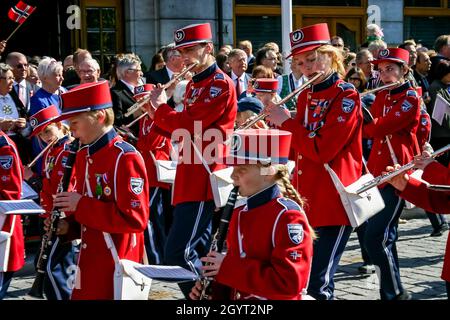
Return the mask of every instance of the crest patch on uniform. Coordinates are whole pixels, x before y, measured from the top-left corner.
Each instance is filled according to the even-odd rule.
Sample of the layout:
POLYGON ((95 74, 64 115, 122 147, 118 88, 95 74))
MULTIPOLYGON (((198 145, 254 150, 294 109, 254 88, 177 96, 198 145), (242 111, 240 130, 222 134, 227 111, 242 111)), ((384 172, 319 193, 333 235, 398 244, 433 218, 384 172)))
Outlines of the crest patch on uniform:
POLYGON ((414 90, 408 90, 406 95, 408 96, 417 97, 418 95, 416 91, 414 90))
POLYGON ((408 101, 404 101, 401 108, 403 112, 407 112, 412 109, 413 105, 408 101))
POLYGON ((32 117, 31 119, 30 117, 30 124, 32 128, 35 128, 38 124, 38 120, 36 118, 32 117))
POLYGON ((210 96, 211 98, 215 98, 219 96, 221 94, 222 90, 221 88, 213 87, 211 87, 210 90, 210 96))
POLYGON ((428 122, 427 117, 426 119, 425 117, 421 119, 421 122, 422 126, 427 126, 428 122))
POLYGON ((356 90, 353 84, 346 82, 342 82, 338 84, 338 87, 342 89, 342 91, 351 90, 356 90))
POLYGON ((13 162, 13 157, 11 156, 0 156, 0 164, 1 168, 5 170, 9 170, 12 166, 13 162))
POLYGON ((355 106, 355 101, 351 99, 345 98, 343 98, 342 103, 342 110, 346 113, 351 113, 355 106))
POLYGON ((140 178, 132 178, 134 177, 130 178, 130 185, 132 192, 138 195, 142 193, 144 185, 144 179, 140 178))
POLYGON ((290 239, 293 243, 297 245, 301 243, 302 242, 304 237, 304 233, 303 226, 300 224, 288 224, 287 226, 288 230, 288 234, 290 239))
POLYGON ((214 76, 214 80, 225 80, 225 78, 223 74, 222 73, 218 73, 214 76))

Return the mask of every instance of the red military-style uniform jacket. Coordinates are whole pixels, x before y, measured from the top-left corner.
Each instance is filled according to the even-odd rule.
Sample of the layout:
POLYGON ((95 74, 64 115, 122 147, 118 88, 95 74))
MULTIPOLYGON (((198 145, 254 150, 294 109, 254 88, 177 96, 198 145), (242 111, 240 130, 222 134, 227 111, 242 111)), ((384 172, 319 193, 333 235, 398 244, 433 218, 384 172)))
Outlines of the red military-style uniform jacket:
POLYGON ((431 132, 431 121, 430 116, 425 109, 422 108, 420 112, 419 126, 418 127, 416 134, 419 149, 420 153, 423 149, 424 144, 429 141, 431 132))
POLYGON ((386 167, 394 164, 388 145, 386 142, 386 136, 390 137, 389 138, 399 165, 409 163, 419 151, 417 148, 418 144, 416 135, 420 114, 420 101, 417 93, 408 81, 399 87, 392 90, 384 90, 379 92, 371 108, 371 112, 373 116, 374 120, 370 123, 364 125, 363 130, 365 136, 373 139, 373 145, 367 165, 371 173, 376 177, 386 170, 386 167))
POLYGON ((196 156, 190 140, 195 140, 199 150, 207 161, 212 172, 225 168, 225 165, 217 163, 217 159, 221 159, 226 153, 226 145, 220 142, 226 142, 226 133, 232 133, 237 111, 237 99, 233 81, 214 64, 194 77, 192 81, 188 83, 184 103, 185 107, 184 111, 179 113, 166 104, 159 106, 155 113, 155 123, 167 137, 177 129, 182 129, 174 135, 174 139, 183 138, 183 143, 180 143, 181 151, 178 163, 174 186, 173 199, 173 205, 184 202, 213 200, 213 196, 210 184, 209 175, 200 159, 196 156), (204 136, 205 132, 211 133, 210 137, 204 136), (211 145, 210 139, 217 142, 211 145), (221 137, 215 137, 218 133, 221 137))
POLYGON ((296 300, 301 299, 306 290, 308 284, 313 254, 313 243, 306 216, 300 206, 291 200, 280 197, 280 189, 275 185, 248 198, 246 206, 235 209, 229 227, 227 238, 228 250, 215 280, 220 284, 233 289, 231 299, 259 299, 282 300, 296 300))
POLYGON ((149 192, 147 187, 148 181, 144 161, 135 148, 121 139, 114 130, 110 130, 94 143, 81 149, 77 155, 75 166, 76 170, 77 192, 83 195, 78 204, 74 214, 76 221, 81 224, 81 238, 82 242, 79 256, 77 278, 77 286, 73 291, 71 298, 75 300, 84 299, 113 299, 113 282, 114 262, 111 252, 106 245, 103 232, 110 233, 112 237, 120 259, 126 259, 141 263, 143 258, 144 246, 143 232, 147 225, 149 217, 149 192), (94 197, 89 197, 88 187, 85 181, 86 167, 88 167, 87 174, 90 188, 94 197))
MULTIPOLYGON (((441 214, 450 214, 450 192, 438 191, 430 190, 425 183, 424 183, 411 177, 405 190, 399 194, 401 197, 428 211, 429 211, 441 214)), ((421 178, 431 184, 437 184, 450 185, 450 167, 446 168, 437 162, 431 162, 425 169, 421 178)), ((446 251, 443 268, 442 277, 443 280, 450 282, 450 236, 447 241, 446 251)))
MULTIPOLYGON (((0 130, 0 181, 1 185, 0 190, 0 200, 18 200, 21 198, 23 170, 22 164, 16 147, 14 143, 4 132, 0 130)), ((9 260, 5 271, 0 269, 0 271, 11 272, 17 271, 23 267, 25 263, 24 239, 21 219, 21 215, 7 215, 0 218, 0 230, 4 232, 12 233, 11 242, 9 250, 9 260), (14 228, 12 229, 13 219, 14 221, 14 228)))
MULTIPOLYGON (((47 213, 41 217, 48 217, 53 208, 53 197, 57 192, 58 187, 64 174, 65 166, 69 153, 67 147, 71 141, 67 136, 62 138, 44 155, 42 164, 43 166, 42 171, 43 175, 42 184, 42 188, 40 193, 41 205, 46 211, 47 213)), ((68 189, 68 192, 72 190, 75 183, 74 174, 74 170, 72 170, 72 179, 68 189)))
POLYGON ((296 167, 293 179, 294 186, 306 200, 305 210, 310 223, 314 227, 346 225, 350 224, 338 193, 324 165, 328 163, 338 176, 343 184, 347 186, 354 182, 361 176, 362 170, 362 114, 359 94, 352 85, 340 80, 337 74, 333 74, 323 82, 303 91, 298 97, 296 118, 285 121, 282 125, 282 129, 292 132, 292 147, 295 151, 296 167))
POLYGON ((160 187, 166 189, 170 189, 170 184, 158 182, 155 163, 151 155, 152 152, 156 160, 170 160, 170 153, 172 149, 170 138, 160 134, 155 128, 156 126, 151 118, 148 115, 140 120, 139 138, 137 144, 138 151, 142 154, 146 167, 149 183, 149 187, 160 187))

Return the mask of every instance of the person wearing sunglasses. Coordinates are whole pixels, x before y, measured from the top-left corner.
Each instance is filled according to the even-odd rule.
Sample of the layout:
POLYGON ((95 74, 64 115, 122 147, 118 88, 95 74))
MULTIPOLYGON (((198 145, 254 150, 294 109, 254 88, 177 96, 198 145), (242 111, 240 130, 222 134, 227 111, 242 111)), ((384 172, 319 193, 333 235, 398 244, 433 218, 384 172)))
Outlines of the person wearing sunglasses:
POLYGON ((14 84, 14 89, 18 95, 21 101, 25 107, 27 111, 30 109, 30 98, 34 93, 32 84, 27 81, 26 79, 28 75, 29 65, 26 56, 19 52, 12 52, 8 54, 6 59, 6 63, 12 67, 12 71, 15 79, 14 84))

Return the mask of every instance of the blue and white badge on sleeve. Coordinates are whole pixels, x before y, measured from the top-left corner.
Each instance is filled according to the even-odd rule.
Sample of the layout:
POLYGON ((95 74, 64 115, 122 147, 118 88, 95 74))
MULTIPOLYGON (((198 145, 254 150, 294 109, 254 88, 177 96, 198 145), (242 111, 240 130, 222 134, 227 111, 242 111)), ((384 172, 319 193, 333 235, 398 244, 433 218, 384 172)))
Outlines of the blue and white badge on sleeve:
POLYGON ((13 162, 13 157, 8 155, 9 156, 0 156, 0 167, 5 170, 9 170, 12 166, 13 162))
POLYGON ((217 97, 221 94, 222 90, 221 88, 215 87, 213 85, 210 89, 210 96, 211 98, 215 98, 217 97))
POLYGON ((134 177, 130 178, 130 185, 132 192, 138 195, 142 193, 144 185, 144 179, 140 178, 132 178, 134 177))
POLYGON ((409 101, 405 100, 402 105, 402 107, 401 107, 403 112, 407 112, 412 109, 413 106, 409 101))
POLYGON ((342 110, 346 113, 351 113, 355 106, 355 101, 351 99, 347 98, 343 98, 342 103, 342 110))
POLYGON ((287 226, 288 230, 288 234, 290 239, 293 243, 297 245, 301 243, 302 242, 304 237, 304 233, 303 226, 300 224, 288 224, 287 226))

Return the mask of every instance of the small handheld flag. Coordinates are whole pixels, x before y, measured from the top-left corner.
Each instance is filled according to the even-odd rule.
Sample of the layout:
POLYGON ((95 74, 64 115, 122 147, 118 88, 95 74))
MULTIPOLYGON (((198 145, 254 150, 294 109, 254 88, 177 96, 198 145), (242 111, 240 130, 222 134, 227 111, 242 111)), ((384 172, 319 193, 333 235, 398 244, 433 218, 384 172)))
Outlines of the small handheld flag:
POLYGON ((34 11, 37 8, 22 2, 24 1, 19 1, 15 6, 10 9, 8 13, 8 17, 13 21, 19 24, 15 29, 8 37, 6 40, 7 42, 12 36, 20 27, 34 11))

